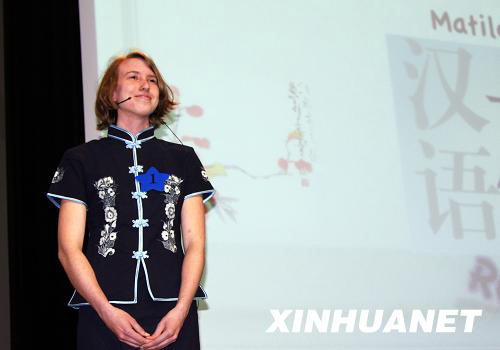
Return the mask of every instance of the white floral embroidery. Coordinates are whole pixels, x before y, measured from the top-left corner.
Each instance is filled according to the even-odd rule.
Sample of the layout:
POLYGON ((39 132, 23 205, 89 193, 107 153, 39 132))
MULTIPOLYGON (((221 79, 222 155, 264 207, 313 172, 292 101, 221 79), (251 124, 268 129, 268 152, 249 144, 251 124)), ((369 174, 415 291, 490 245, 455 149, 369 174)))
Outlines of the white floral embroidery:
POLYGON ((98 248, 98 253, 104 257, 108 255, 113 255, 115 251, 113 248, 118 233, 114 231, 116 229, 117 213, 115 208, 116 192, 117 185, 112 177, 105 177, 96 181, 94 185, 103 204, 105 223, 104 228, 101 232, 101 236, 98 248))
POLYGON ((167 218, 171 219, 175 218, 175 207, 174 203, 167 203, 165 210, 167 218))
POLYGON ((116 221, 117 217, 117 213, 115 208, 111 207, 105 207, 104 210, 105 214, 105 218, 106 222, 112 222, 116 221))
POLYGON ((107 178, 103 178, 103 181, 105 188, 110 188, 110 186, 112 186, 114 182, 112 178, 110 177, 105 177, 107 178))
POLYGON ((175 235, 173 230, 168 231, 170 232, 164 231, 162 233, 162 238, 165 240, 169 240, 169 238, 175 238, 175 235))
POLYGON ((52 179, 52 183, 56 183, 61 181, 63 177, 64 173, 64 169, 62 167, 58 167, 56 170, 54 175, 52 179))
POLYGON ((209 178, 208 178, 206 170, 202 167, 201 169, 201 173, 202 177, 205 181, 209 181, 209 178))
POLYGON ((180 185, 183 180, 178 177, 174 175, 170 175, 166 182, 165 181, 164 190, 166 199, 165 200, 166 205, 165 208, 165 213, 168 220, 164 221, 163 226, 163 230, 161 234, 162 240, 164 247, 174 253, 177 251, 177 247, 175 243, 175 234, 173 229, 175 216, 175 206, 178 200, 180 193, 180 185))

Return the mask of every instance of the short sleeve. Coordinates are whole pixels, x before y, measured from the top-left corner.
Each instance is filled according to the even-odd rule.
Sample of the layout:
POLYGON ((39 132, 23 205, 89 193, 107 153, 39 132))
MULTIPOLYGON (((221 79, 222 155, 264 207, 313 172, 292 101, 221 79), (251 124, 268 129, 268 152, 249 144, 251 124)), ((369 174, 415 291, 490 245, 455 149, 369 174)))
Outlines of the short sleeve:
POLYGON ((62 198, 63 199, 71 200, 83 204, 87 207, 87 200, 84 169, 81 161, 74 157, 69 156, 67 151, 63 156, 63 157, 53 176, 47 195, 50 201, 60 208, 62 198))
POLYGON ((215 191, 213 187, 208 178, 207 173, 204 167, 192 147, 189 147, 188 155, 185 161, 185 171, 186 177, 184 181, 184 188, 185 194, 184 199, 194 196, 198 195, 202 195, 203 201, 204 203, 210 199, 214 195, 215 191))

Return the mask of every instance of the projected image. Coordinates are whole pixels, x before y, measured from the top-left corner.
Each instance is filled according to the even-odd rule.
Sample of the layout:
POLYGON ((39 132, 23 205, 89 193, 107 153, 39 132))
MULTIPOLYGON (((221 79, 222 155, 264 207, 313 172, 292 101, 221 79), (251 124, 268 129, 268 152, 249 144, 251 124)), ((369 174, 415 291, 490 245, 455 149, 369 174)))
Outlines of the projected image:
POLYGON ((499 173, 500 147, 499 139, 488 135, 499 135, 500 129, 496 122, 500 108, 488 95, 500 91, 497 86, 488 84, 488 78, 500 62, 500 50, 491 48, 404 37, 388 36, 387 41, 390 55, 397 123, 400 137, 402 164, 407 195, 407 208, 412 221, 413 236, 422 249, 442 251, 465 250, 476 253, 497 251, 499 247, 496 239, 499 222, 495 209, 500 203, 500 192, 497 187, 499 173), (466 241, 468 245, 454 245, 454 241, 466 241))
MULTIPOLYGON (((137 48, 153 56, 180 103, 167 124, 185 145, 193 146, 217 192, 208 205, 206 259, 203 284, 208 296, 199 309, 202 349, 406 349, 417 344, 430 349, 437 344, 451 348, 470 343, 473 349, 496 345, 496 330, 499 326, 498 289, 500 258, 500 190, 498 186, 500 175, 500 51, 497 38, 456 31, 457 19, 483 18, 484 25, 500 23, 500 11, 495 0, 471 2, 444 0, 438 4, 426 2, 341 0, 289 1, 224 0, 210 1, 95 1, 95 82, 111 56, 137 48), (434 334, 447 315, 439 310, 454 311, 457 333, 447 338, 434 334), (435 323, 429 322, 430 334, 411 326, 411 315, 430 315, 435 310, 435 323), (381 324, 390 326, 365 335, 358 322, 363 314, 363 324, 372 324, 377 310, 383 310, 381 324), (482 309, 486 312, 476 318, 473 332, 464 335, 466 309, 482 309), (356 321, 347 327, 350 310, 358 311, 356 321)), ((170 130, 162 126, 155 135, 170 142, 180 143, 170 130)), ((86 116, 88 125, 96 122, 92 112, 86 116)))

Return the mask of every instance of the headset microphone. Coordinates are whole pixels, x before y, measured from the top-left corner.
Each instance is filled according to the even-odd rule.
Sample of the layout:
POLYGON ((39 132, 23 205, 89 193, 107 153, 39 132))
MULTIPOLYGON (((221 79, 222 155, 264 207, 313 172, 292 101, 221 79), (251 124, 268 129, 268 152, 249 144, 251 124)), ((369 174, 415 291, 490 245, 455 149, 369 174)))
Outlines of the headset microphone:
MULTIPOLYGON (((165 124, 165 125, 172 133, 177 139, 181 144, 183 144, 182 142, 173 131, 169 126, 165 124)), ((117 105, 121 105, 120 104, 125 102, 131 99, 133 97, 129 97, 117 103, 117 105)))
POLYGON ((183 146, 183 144, 181 140, 180 140, 170 127, 166 124, 165 125, 172 133, 183 146))
POLYGON ((129 97, 117 103, 117 105, 121 105, 120 104, 125 102, 131 99, 133 97, 129 97))

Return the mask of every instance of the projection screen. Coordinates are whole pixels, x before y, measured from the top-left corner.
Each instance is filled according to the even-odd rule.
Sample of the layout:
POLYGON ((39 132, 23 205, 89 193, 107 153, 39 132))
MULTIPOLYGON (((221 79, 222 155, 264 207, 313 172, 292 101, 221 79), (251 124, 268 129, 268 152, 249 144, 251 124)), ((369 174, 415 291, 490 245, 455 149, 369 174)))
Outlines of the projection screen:
MULTIPOLYGON (((170 127, 186 145, 194 147, 218 193, 207 214, 207 254, 203 285, 209 298, 199 303, 200 335, 203 349, 362 349, 452 348, 483 349, 498 345, 500 289, 500 218, 499 214, 500 114, 500 8, 497 1, 455 1, 251 0, 177 1, 98 0, 80 2, 87 141, 102 136, 95 129, 94 101, 97 84, 111 57, 139 48, 153 58, 175 92, 179 107, 170 117, 170 127), (456 317, 455 333, 439 333, 435 322, 431 332, 410 332, 412 310, 449 310, 482 309, 471 333, 464 332, 464 317, 456 317), (323 310, 341 310, 345 318, 350 310, 384 310, 381 330, 369 333, 341 325, 338 332, 320 330, 323 310), (390 332, 381 331, 395 310, 402 310, 406 324, 390 332), (293 310, 284 322, 288 330, 267 331, 274 322, 273 309, 284 318, 285 310, 293 310), (308 310, 317 311, 318 319, 306 321, 308 310), (303 309, 302 325, 293 322, 303 309)), ((169 142, 179 142, 164 126, 155 134, 169 142)))

